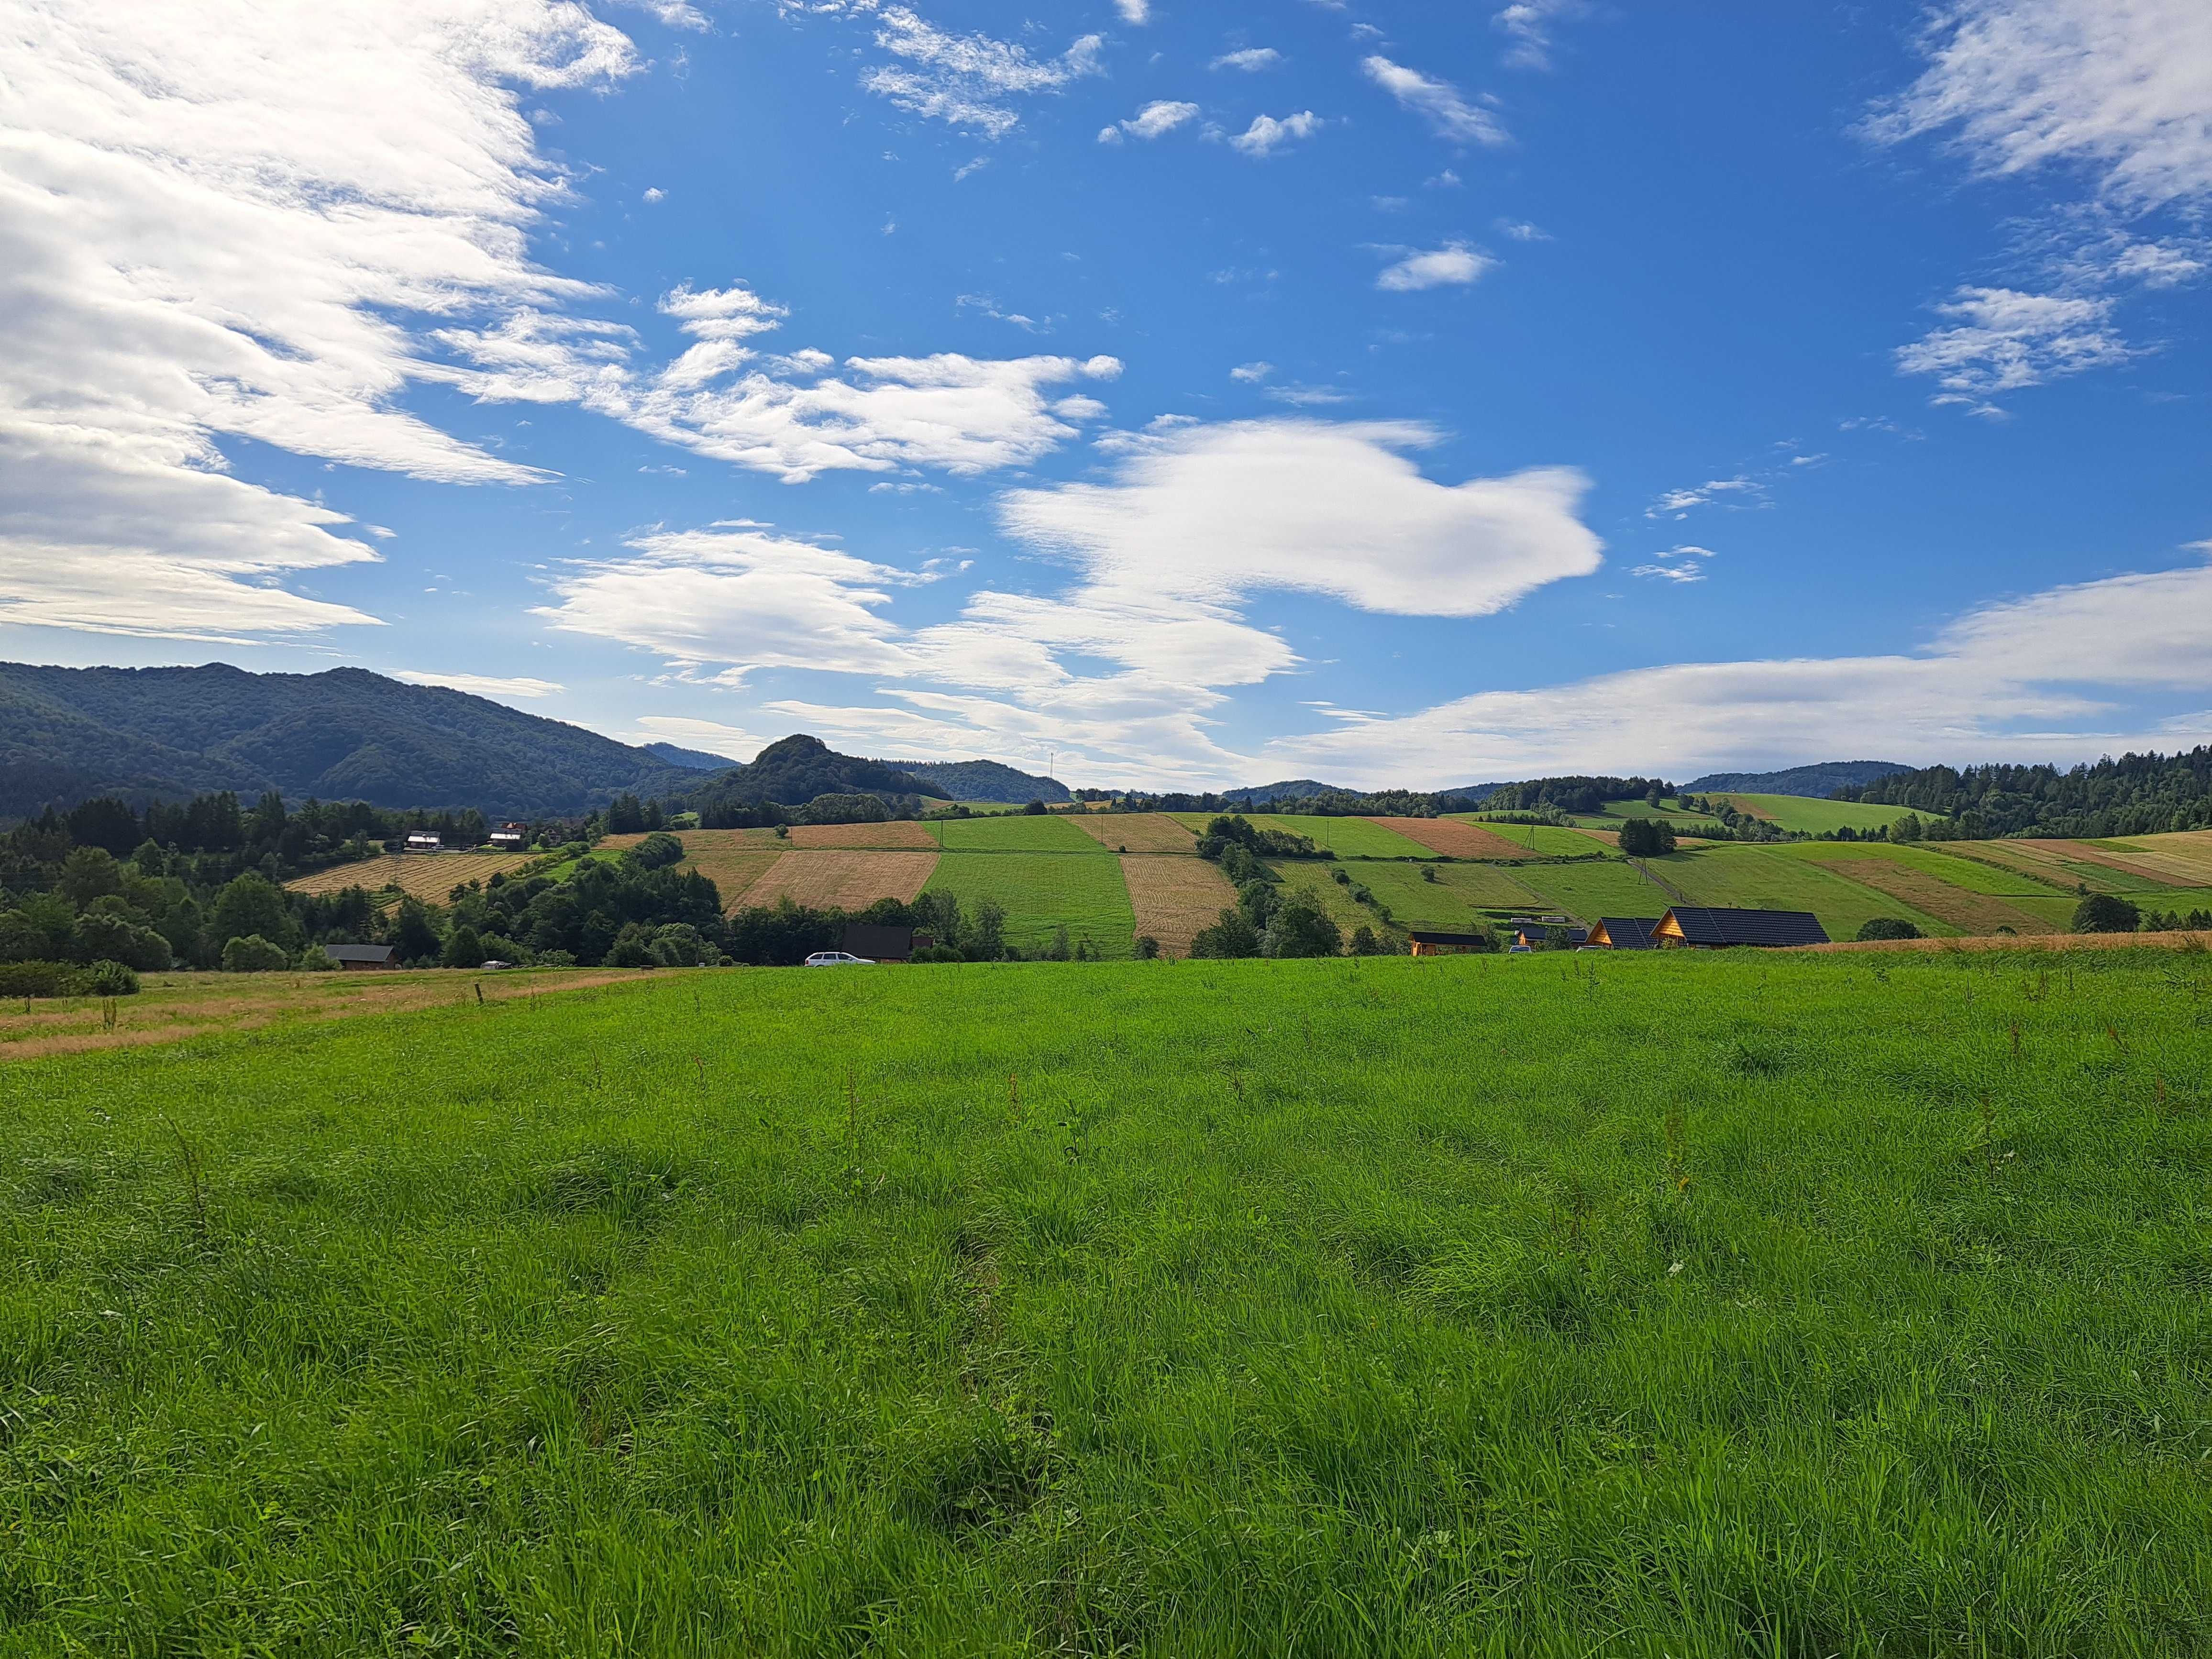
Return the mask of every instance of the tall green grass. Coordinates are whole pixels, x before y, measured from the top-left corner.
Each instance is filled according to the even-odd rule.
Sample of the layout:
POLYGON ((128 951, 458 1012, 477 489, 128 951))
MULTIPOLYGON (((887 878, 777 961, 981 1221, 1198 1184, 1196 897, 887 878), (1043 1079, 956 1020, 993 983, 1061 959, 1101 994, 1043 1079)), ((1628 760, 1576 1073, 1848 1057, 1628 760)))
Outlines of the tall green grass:
POLYGON ((2183 1655, 2212 1647, 2212 1060, 2205 957, 2121 951, 2075 956, 1645 956, 670 973, 643 986, 0 1069, 0 1653, 1996 1655, 2183 1655))
MULTIPOLYGON (((1027 951, 1050 944, 1058 928, 1066 927, 1072 944, 1087 939, 1097 953, 1109 957, 1128 957, 1133 949, 1134 913, 1118 859, 1110 854, 1091 857, 1056 854, 1001 852, 949 852, 941 856, 927 890, 951 892, 970 913, 983 900, 997 902, 1006 911, 1006 941, 1027 951)), ((1061 824, 1080 838, 1083 832, 1061 824)))
POLYGON ((1051 852, 1104 855, 1109 851, 1095 838, 1066 818, 1049 816, 1013 814, 988 817, 934 820, 929 826, 947 852, 1051 852))

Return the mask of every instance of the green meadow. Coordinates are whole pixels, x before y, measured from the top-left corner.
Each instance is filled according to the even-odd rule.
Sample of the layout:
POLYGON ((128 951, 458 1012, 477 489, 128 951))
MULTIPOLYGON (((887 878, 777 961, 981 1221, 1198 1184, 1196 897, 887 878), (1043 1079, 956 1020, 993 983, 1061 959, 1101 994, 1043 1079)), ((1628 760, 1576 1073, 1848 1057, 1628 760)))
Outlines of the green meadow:
POLYGON ((1790 795, 1729 793, 1715 797, 1735 803, 1738 809, 1773 823, 1784 830, 1813 834, 1847 828, 1866 830, 1889 824, 1906 816, 1910 809, 1898 806, 1844 802, 1790 795))
MULTIPOLYGON (((1006 912, 1006 942, 1030 951, 1050 944, 1058 928, 1066 927, 1072 945, 1087 939, 1097 954, 1114 957, 1129 957, 1133 948, 1134 912, 1117 860, 1071 825, 1058 825, 1089 845, 1091 853, 949 852, 940 857, 927 890, 952 892, 970 914, 980 902, 995 902, 1006 912)), ((1009 823, 1050 822, 1034 818, 1005 820, 1009 823)))
POLYGON ((1345 960, 660 972, 641 983, 0 1067, 0 1654, 157 1654, 2166 1655, 2212 1649, 2212 957, 2132 951, 1345 960))
POLYGON ((996 817, 934 820, 927 827, 947 852, 1054 852, 1102 854, 1108 851, 1100 842, 1064 817, 1040 815, 1003 814, 996 817))
MULTIPOLYGON (((1429 859, 1437 856, 1431 849, 1384 825, 1364 817, 1289 814, 1255 815, 1252 821, 1263 827, 1308 837, 1321 849, 1344 858, 1395 859, 1429 859)), ((1202 834, 1213 813, 1176 813, 1170 815, 1191 830, 1202 834)))

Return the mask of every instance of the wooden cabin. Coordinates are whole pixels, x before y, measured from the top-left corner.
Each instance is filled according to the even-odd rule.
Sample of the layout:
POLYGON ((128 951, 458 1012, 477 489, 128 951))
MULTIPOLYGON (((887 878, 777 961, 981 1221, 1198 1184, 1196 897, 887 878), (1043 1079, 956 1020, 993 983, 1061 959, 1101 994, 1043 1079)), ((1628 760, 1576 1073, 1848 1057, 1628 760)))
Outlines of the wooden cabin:
POLYGON ((1523 950, 1536 951, 1545 948, 1550 934, 1554 931, 1565 933, 1568 948, 1581 949, 1588 940, 1589 930, 1563 920, 1539 921, 1523 921, 1515 924, 1516 946, 1523 950))
POLYGON ((1589 931, 1585 945, 1588 949, 1647 950, 1658 948, 1652 935, 1661 919, 1601 917, 1589 931))
POLYGON ((1486 934, 1415 929, 1408 931, 1411 956, 1420 957, 1481 952, 1495 948, 1493 941, 1486 934))
POLYGON ((1668 910, 1652 930, 1654 942, 1662 948, 1717 949, 1739 947, 1786 948, 1831 942, 1821 924, 1812 913, 1771 910, 1676 907, 1668 910))

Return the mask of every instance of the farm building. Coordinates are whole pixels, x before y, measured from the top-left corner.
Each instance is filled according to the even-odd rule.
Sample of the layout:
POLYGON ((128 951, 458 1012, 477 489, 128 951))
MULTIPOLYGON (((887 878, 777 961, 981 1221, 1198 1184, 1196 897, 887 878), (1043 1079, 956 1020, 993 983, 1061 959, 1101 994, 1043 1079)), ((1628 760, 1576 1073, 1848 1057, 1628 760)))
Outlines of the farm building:
POLYGON ((438 853, 443 850, 442 836, 436 832, 417 831, 408 834, 405 842, 405 850, 410 853, 438 853))
POLYGON ((1788 947, 1831 942, 1822 925, 1812 913, 1770 910, 1677 907, 1668 911, 1653 930, 1654 942, 1662 948, 1717 949, 1741 946, 1788 947))
POLYGON ((1516 945, 1519 949, 1533 951, 1544 948, 1553 933, 1564 934, 1568 946, 1581 949, 1588 940, 1589 930, 1561 921, 1524 921, 1514 924, 1516 945))
POLYGON ((526 846, 528 833, 527 825, 519 823, 504 823, 489 833, 489 841, 494 848, 501 850, 520 851, 526 846))
POLYGON ((1421 957, 1484 951, 1492 948, 1492 941, 1485 934, 1416 929, 1409 931, 1410 954, 1421 957))
POLYGON ((1601 917, 1590 930, 1585 943, 1589 949, 1646 950, 1657 948, 1652 933, 1658 925, 1658 919, 1641 918, 1601 917))
POLYGON ((934 942, 933 936, 909 927, 852 923, 846 926, 841 948, 850 955, 880 963, 909 961, 916 950, 929 948, 934 942))
POLYGON ((397 969, 399 965, 395 948, 390 945, 336 945, 325 946, 325 953, 343 970, 372 970, 397 969))

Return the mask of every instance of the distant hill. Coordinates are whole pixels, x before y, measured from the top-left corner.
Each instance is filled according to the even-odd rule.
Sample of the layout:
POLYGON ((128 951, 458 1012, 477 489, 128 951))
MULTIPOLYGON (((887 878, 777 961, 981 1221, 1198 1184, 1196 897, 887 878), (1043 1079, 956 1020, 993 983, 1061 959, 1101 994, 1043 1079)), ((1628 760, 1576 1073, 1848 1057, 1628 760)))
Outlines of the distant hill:
POLYGON ((1767 773, 1714 773, 1682 786, 1689 793, 1733 793, 1782 794, 1826 799, 1844 787, 1862 787, 1883 777, 1912 769, 1901 763, 1862 761, 1809 765, 1767 773))
POLYGON ((1279 799, 1303 799, 1324 795, 1360 793, 1309 779, 1297 779, 1224 791, 1223 798, 1249 805, 1266 804, 1279 799))
POLYGON ((1052 803, 1073 800, 1071 791, 1055 779, 1026 773, 999 763, 985 760, 950 763, 929 763, 886 760, 880 764, 910 774, 931 787, 927 793, 945 799, 1006 804, 1024 804, 1034 799, 1052 803))
POLYGON ((254 674, 220 663, 190 668, 76 669, 0 663, 0 814, 15 816, 107 794, 137 803, 221 789, 251 794, 277 788, 289 799, 362 799, 380 806, 474 806, 495 817, 583 811, 626 792, 660 795, 696 786, 697 775, 641 749, 450 689, 410 685, 353 667, 313 674, 254 674))
POLYGON ((672 766, 696 771, 719 772, 737 764, 727 757, 681 747, 666 742, 657 742, 641 745, 644 751, 658 757, 672 766))
POLYGON ((726 764, 724 769, 703 780, 693 774, 685 781, 692 802, 704 811, 716 804, 772 802, 787 805, 804 805, 823 794, 870 793, 889 797, 917 797, 938 793, 936 788, 902 769, 885 763, 840 755, 813 736, 795 733, 767 746, 747 765, 726 764))

